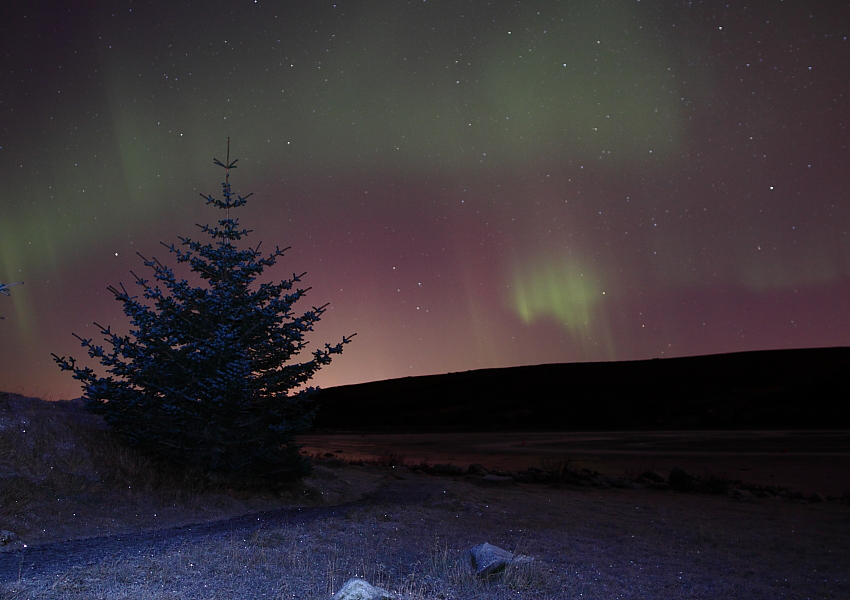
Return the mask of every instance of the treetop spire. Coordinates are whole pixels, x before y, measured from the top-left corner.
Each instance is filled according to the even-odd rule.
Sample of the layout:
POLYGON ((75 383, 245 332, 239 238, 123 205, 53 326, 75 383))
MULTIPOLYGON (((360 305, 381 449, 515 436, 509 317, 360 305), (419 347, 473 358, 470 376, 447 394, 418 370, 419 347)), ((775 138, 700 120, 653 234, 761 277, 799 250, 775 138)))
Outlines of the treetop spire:
POLYGON ((230 138, 228 137, 226 162, 224 163, 215 158, 213 160, 215 164, 225 169, 225 180, 222 184, 224 200, 219 200, 214 198, 210 195, 200 194, 208 203, 225 210, 225 219, 218 223, 227 229, 232 230, 236 223, 230 221, 229 209, 245 205, 246 201, 252 194, 249 194, 243 198, 237 195, 234 201, 229 181, 229 170, 236 167, 237 158, 230 162, 229 154, 230 146, 230 138))
POLYGON ((229 169, 236 168, 235 163, 239 161, 236 159, 231 163, 229 159, 230 141, 230 136, 227 139, 227 148, 226 165, 214 157, 214 163, 224 168, 226 175, 226 183, 230 182, 229 181, 229 169))

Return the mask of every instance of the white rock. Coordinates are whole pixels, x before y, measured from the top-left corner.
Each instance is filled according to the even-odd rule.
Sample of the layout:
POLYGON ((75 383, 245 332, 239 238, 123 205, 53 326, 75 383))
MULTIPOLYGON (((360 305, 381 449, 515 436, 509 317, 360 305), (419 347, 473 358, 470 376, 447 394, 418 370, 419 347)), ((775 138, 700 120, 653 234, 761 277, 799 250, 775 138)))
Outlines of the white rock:
POLYGON ((353 578, 348 580, 340 590, 334 595, 332 600, 396 600, 395 596, 386 590, 382 588, 374 586, 362 579, 357 578, 353 578))

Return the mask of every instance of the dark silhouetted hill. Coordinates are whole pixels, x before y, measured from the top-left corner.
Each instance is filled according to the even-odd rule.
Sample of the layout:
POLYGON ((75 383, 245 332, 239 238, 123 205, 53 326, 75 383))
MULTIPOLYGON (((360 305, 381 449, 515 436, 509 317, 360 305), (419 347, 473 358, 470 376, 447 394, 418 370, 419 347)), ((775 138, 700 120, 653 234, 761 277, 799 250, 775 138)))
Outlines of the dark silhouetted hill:
POLYGON ((774 350, 692 357, 619 362, 552 364, 495 369, 405 378, 324 389, 317 394, 319 408, 315 429, 388 431, 573 430, 782 429, 850 429, 850 405, 847 386, 850 369, 850 347, 793 350, 774 350))

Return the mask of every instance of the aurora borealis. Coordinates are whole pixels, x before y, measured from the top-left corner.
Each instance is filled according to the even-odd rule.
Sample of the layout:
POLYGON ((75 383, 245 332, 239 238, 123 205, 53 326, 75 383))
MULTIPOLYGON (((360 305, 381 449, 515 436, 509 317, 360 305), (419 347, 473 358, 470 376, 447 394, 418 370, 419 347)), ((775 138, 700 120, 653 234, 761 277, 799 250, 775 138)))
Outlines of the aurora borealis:
POLYGON ((0 298, 0 389, 50 398, 76 397, 80 386, 53 364, 50 353, 88 360, 72 333, 96 338, 94 321, 120 329, 128 324, 107 287, 147 274, 136 252, 166 260, 168 245, 182 235, 203 239, 196 225, 220 219, 198 193, 219 195, 227 136, 239 167, 230 176, 235 193, 255 195, 236 215, 263 249, 292 246, 267 279, 304 272, 310 303, 331 305, 314 333, 316 345, 355 332, 358 337, 314 381, 322 387, 405 376, 552 362, 623 360, 779 348, 850 345, 850 39, 850 4, 772 0, 735 4, 636 0, 336 2, 143 2, 120 0, 111 3, 38 1, 0 8, 0 282, 25 281, 0 298))

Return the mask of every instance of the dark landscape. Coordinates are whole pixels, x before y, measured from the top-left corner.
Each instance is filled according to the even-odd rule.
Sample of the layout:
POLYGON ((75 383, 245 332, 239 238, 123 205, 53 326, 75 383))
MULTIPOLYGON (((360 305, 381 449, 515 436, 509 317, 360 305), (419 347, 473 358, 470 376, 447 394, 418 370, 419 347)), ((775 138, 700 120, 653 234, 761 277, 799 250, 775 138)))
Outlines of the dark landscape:
POLYGON ((331 388, 318 394, 319 411, 315 428, 360 431, 483 431, 506 430, 593 431, 787 429, 850 429, 850 404, 847 400, 847 383, 850 372, 850 347, 825 348, 763 351, 640 361, 549 364, 405 378, 331 388))
POLYGON ((845 408, 831 395, 846 371, 848 350, 840 349, 774 352, 618 364, 550 365, 388 381, 322 391, 319 428, 299 439, 314 462, 310 477, 274 491, 247 491, 212 485, 163 468, 121 447, 99 419, 82 411, 80 402, 49 402, 4 393, 0 399, 0 598, 163 598, 328 598, 352 576, 362 577, 406 599, 719 598, 846 598, 850 593, 850 488, 847 484, 850 447, 845 408), (535 558, 486 580, 474 575, 467 552, 484 541, 535 558), (552 424, 572 423, 572 427, 547 431, 541 414, 553 410, 552 424), (509 429, 512 402, 523 406, 509 429))

